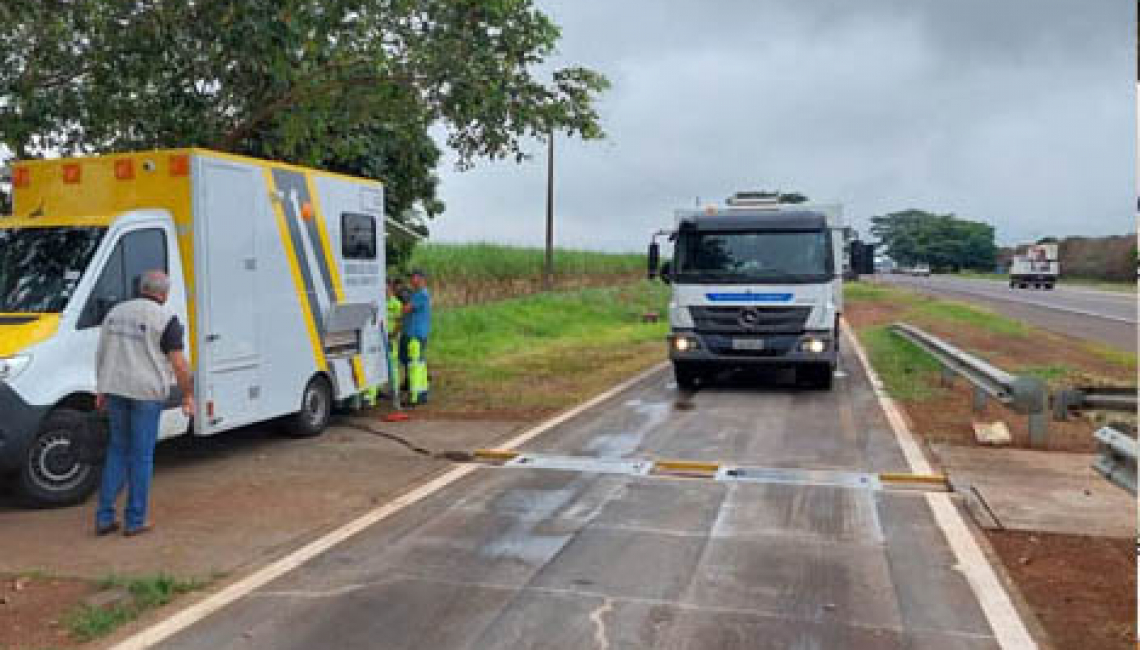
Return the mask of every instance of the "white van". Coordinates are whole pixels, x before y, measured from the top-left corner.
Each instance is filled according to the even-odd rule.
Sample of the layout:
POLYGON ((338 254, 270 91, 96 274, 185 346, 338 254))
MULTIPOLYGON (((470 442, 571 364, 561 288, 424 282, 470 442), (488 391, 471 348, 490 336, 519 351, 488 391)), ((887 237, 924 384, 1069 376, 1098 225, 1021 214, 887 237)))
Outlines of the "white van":
POLYGON ((332 407, 387 379, 382 327, 384 290, 383 190, 378 182, 198 149, 182 149, 85 158, 18 162, 13 166, 14 216, 0 218, 0 472, 15 473, 17 488, 34 503, 55 505, 79 502, 97 486, 101 438, 94 419, 95 353, 101 319, 115 303, 136 296, 139 275, 150 269, 166 269, 171 279, 170 306, 187 326, 187 351, 196 384, 197 412, 189 419, 178 408, 175 394, 161 418, 160 438, 188 433, 208 435, 284 416, 295 435, 317 435, 326 427, 332 407))

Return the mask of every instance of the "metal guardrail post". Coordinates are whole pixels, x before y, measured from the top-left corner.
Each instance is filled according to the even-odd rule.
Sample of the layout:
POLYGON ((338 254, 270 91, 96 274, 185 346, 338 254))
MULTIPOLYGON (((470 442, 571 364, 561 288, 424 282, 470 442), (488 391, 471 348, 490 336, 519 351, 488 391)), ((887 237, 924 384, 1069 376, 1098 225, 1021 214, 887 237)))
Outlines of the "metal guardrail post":
POLYGON ((974 385, 973 408, 977 411, 984 408, 986 398, 991 397, 1017 412, 1027 414, 1030 442, 1031 446, 1044 446, 1048 436, 1048 394, 1045 382, 1037 378, 1025 376, 1015 376, 920 329, 905 323, 894 323, 890 329, 923 349, 941 364, 943 376, 949 371, 964 377, 974 385))
POLYGON ((1098 455, 1091 467, 1108 480, 1133 494, 1137 494, 1137 440, 1130 436, 1112 427, 1104 427, 1093 433, 1097 443, 1098 455))

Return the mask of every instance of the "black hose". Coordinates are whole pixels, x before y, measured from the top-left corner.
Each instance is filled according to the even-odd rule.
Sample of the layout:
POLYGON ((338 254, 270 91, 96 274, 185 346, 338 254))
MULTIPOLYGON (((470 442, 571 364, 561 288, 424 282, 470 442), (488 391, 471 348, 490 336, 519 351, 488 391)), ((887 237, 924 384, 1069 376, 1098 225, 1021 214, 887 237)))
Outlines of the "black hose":
POLYGON ((476 458, 469 452, 452 450, 437 452, 419 446, 403 437, 377 429, 355 422, 349 421, 340 425, 393 441, 417 454, 428 458, 459 463, 471 462, 476 458))

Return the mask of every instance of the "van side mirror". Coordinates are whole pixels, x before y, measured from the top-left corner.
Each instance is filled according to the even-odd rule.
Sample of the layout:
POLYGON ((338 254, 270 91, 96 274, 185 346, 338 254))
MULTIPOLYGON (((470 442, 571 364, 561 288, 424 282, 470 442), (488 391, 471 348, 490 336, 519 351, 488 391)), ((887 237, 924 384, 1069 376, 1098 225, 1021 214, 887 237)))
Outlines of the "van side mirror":
POLYGON ((659 244, 654 241, 649 245, 648 252, 648 266, 647 275, 648 279, 653 280, 658 274, 658 270, 660 259, 660 251, 659 244))
POLYGON ((667 261, 661 265, 659 274, 662 281, 667 284, 671 284, 671 262, 667 261))

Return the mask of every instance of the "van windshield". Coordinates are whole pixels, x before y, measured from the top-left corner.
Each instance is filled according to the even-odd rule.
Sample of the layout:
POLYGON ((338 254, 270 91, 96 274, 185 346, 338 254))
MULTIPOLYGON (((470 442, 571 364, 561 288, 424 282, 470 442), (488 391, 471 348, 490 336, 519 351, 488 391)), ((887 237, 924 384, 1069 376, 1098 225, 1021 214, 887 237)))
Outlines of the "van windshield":
POLYGON ((105 233, 105 227, 31 227, 27 228, 0 228, 0 313, 55 313, 64 309, 105 233))
POLYGON ((716 283, 755 283, 788 284, 817 283, 831 280, 833 275, 832 251, 828 231, 713 232, 681 231, 676 248, 676 278, 677 282, 716 283))

